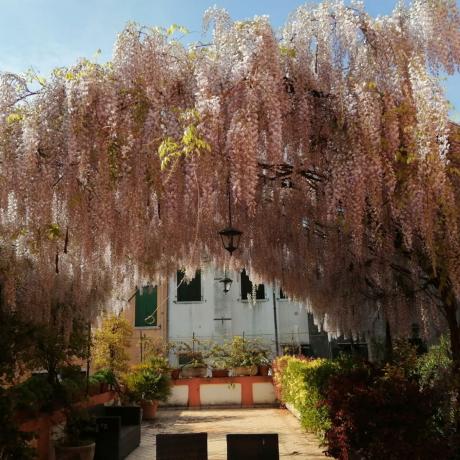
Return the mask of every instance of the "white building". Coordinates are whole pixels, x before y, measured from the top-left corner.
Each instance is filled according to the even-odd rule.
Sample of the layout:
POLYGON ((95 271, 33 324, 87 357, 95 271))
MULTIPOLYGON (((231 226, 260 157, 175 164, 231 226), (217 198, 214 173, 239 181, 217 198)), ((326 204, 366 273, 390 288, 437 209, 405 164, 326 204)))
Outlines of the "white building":
POLYGON ((223 271, 210 268, 201 271, 197 271, 193 280, 187 284, 182 280, 184 275, 180 272, 168 281, 168 339, 173 342, 190 341, 193 336, 199 340, 207 340, 221 341, 236 335, 244 336, 248 338, 259 338, 271 346, 274 352, 283 350, 286 345, 302 350, 310 342, 308 314, 303 304, 285 298, 280 287, 269 285, 257 285, 256 300, 247 300, 252 297, 253 286, 245 271, 236 273, 234 272, 227 274, 233 281, 228 293, 224 293, 224 287, 221 281, 224 277, 223 271))

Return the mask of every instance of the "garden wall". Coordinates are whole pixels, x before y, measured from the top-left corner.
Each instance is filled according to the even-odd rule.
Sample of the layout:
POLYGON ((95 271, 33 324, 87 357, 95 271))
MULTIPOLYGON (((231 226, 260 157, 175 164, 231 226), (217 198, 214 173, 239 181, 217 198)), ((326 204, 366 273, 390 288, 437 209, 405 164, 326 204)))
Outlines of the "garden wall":
POLYGON ((248 376, 246 377, 202 378, 195 378, 172 380, 172 393, 166 404, 168 406, 190 407, 199 408, 203 406, 226 406, 253 407, 259 405, 275 405, 277 401, 271 376, 248 376))
MULTIPOLYGON (((37 448, 37 456, 38 460, 54 460, 54 449, 52 449, 51 434, 53 428, 65 421, 65 416, 62 410, 59 410, 49 414, 42 414, 34 419, 23 422, 20 426, 21 431, 28 432, 34 432, 36 436, 32 442, 32 446, 37 448)), ((89 400, 84 403, 80 404, 80 406, 87 407, 91 407, 99 404, 103 404, 112 401, 115 396, 115 392, 106 392, 90 397, 89 400)))

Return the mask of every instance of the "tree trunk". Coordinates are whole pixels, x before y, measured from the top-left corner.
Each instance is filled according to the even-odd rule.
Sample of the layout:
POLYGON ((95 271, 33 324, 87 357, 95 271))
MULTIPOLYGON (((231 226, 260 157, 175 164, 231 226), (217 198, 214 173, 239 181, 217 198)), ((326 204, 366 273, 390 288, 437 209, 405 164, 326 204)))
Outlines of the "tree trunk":
POLYGON ((393 360, 393 348, 391 332, 389 321, 386 321, 385 338, 384 360, 387 364, 393 360))

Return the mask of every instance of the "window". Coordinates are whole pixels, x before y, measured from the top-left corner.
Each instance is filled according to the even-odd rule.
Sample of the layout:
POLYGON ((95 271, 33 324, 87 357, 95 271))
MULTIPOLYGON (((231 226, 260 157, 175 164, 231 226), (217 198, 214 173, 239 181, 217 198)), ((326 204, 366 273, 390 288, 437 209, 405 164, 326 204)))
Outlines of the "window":
POLYGON ((288 298, 284 292, 283 292, 282 288, 280 288, 279 293, 279 299, 288 299, 288 298))
POLYGON ((147 286, 142 289, 142 293, 140 290, 136 290, 135 301, 135 327, 148 327, 157 326, 157 287, 147 286))
POLYGON ((184 279, 185 274, 181 271, 177 271, 177 302, 198 302, 202 300, 201 291, 201 271, 197 270, 194 277, 188 284, 184 279))
MULTIPOLYGON (((245 270, 241 271, 241 300, 248 300, 248 295, 252 297, 253 284, 249 278, 245 270)), ((265 300, 265 289, 264 284, 258 284, 256 291, 256 299, 261 300, 265 300)))

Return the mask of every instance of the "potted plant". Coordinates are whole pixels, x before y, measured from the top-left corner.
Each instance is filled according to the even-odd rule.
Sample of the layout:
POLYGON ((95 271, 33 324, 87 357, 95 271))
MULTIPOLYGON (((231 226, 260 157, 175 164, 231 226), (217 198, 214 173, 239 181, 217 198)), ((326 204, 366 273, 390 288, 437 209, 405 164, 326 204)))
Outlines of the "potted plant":
POLYGON ((259 361, 258 362, 257 352, 254 347, 254 342, 239 336, 235 336, 231 341, 226 344, 226 348, 229 356, 229 361, 232 371, 232 375, 237 376, 253 376, 257 374, 259 361))
POLYGON ((86 409, 71 407, 66 412, 66 421, 64 431, 64 435, 60 442, 55 446, 56 460, 66 460, 72 458, 77 458, 80 460, 93 460, 95 453, 95 440, 96 426, 94 418, 90 415, 86 409))
POLYGON ((143 412, 143 419, 148 420, 155 418, 159 401, 166 401, 170 393, 170 382, 169 375, 161 370, 156 363, 153 361, 134 366, 130 372, 126 375, 125 380, 126 391, 129 399, 141 405, 143 412))
POLYGON ((271 365, 271 361, 270 356, 271 352, 270 348, 266 346, 259 341, 255 339, 252 343, 253 361, 258 367, 258 375, 264 376, 268 376, 271 365))
POLYGON ((229 358, 224 346, 219 344, 215 344, 211 347, 208 362, 209 366, 210 365, 213 378, 217 378, 228 377, 229 372, 228 365, 229 358))
POLYGON ((90 376, 90 381, 89 382, 91 386, 98 386, 99 393, 104 393, 109 391, 111 387, 116 385, 116 378, 114 373, 111 369, 107 368, 102 368, 90 376))
POLYGON ((203 344, 197 339, 193 338, 191 347, 187 342, 182 342, 178 347, 178 352, 180 356, 188 362, 182 367, 181 373, 181 377, 186 378, 202 378, 206 377, 207 371, 207 365, 202 351, 197 350, 197 347, 201 345, 203 349, 203 344))
POLYGON ((171 379, 179 379, 181 370, 180 367, 174 367, 170 365, 169 358, 169 354, 177 347, 176 343, 164 341, 163 339, 146 337, 143 339, 144 343, 144 353, 148 360, 152 358, 157 359, 163 363, 165 372, 168 372, 171 379))
POLYGON ((271 368, 271 363, 269 359, 267 358, 262 360, 261 361, 258 365, 258 375, 263 376, 268 376, 271 368))
POLYGON ((197 353, 190 362, 183 366, 181 373, 182 378, 202 378, 206 377, 207 371, 207 366, 202 355, 197 353))

